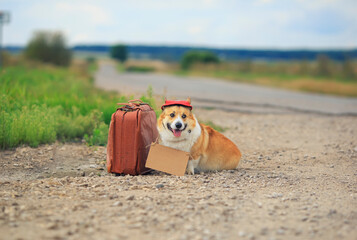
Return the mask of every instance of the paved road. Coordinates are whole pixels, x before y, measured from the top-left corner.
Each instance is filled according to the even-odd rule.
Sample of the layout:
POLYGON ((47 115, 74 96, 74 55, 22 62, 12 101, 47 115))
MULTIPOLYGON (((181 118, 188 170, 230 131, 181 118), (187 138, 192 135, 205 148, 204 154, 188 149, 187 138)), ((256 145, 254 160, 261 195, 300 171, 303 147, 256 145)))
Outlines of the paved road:
POLYGON ((193 101, 195 106, 200 107, 216 107, 234 111, 266 113, 312 112, 321 114, 344 115, 357 115, 357 98, 347 98, 295 92, 240 83, 235 83, 208 78, 196 77, 182 77, 163 74, 122 73, 118 73, 113 65, 109 62, 102 62, 96 75, 96 86, 109 90, 114 90, 125 93, 145 93, 149 85, 153 87, 154 93, 166 96, 169 98, 184 99, 189 95, 193 101))

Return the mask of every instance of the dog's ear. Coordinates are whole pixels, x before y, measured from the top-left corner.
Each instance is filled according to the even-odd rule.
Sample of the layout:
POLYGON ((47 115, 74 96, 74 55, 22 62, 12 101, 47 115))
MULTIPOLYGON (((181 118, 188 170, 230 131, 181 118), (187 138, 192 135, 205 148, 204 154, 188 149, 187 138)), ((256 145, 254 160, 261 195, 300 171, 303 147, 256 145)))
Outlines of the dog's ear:
POLYGON ((191 98, 189 96, 186 101, 190 103, 188 104, 191 104, 191 98))

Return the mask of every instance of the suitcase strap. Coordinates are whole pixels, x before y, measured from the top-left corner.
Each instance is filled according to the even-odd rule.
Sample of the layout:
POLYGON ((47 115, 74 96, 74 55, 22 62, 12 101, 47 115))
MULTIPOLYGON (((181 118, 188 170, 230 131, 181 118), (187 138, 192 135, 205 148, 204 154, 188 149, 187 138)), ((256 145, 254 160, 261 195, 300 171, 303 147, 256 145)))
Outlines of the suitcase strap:
POLYGON ((152 109, 148 104, 143 102, 139 99, 134 99, 136 100, 131 100, 127 102, 129 103, 117 103, 117 105, 124 105, 124 106, 119 108, 120 110, 128 112, 134 111, 139 110, 137 109, 143 110, 143 106, 146 105, 152 110, 152 109))
POLYGON ((121 153, 120 158, 121 168, 123 171, 123 173, 134 175, 138 174, 137 170, 137 156, 138 158, 137 147, 137 133, 139 130, 136 121, 126 121, 127 118, 134 119, 138 118, 138 112, 127 112, 123 114, 120 126, 120 135, 121 139, 120 143, 121 153), (131 151, 127 150, 131 149, 131 151))

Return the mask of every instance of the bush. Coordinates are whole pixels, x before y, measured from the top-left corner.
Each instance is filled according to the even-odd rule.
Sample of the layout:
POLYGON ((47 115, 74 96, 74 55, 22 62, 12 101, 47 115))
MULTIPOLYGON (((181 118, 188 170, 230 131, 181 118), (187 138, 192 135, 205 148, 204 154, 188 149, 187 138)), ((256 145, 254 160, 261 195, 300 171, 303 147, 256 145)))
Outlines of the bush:
POLYGON ((98 127, 93 130, 93 134, 90 136, 87 134, 84 135, 84 138, 87 143, 91 146, 95 145, 104 146, 107 144, 109 128, 105 123, 101 123, 98 127))
POLYGON ((121 62, 125 62, 127 59, 127 47, 125 45, 119 44, 111 47, 110 56, 115 59, 121 62))
POLYGON ((127 66, 125 70, 129 72, 139 72, 143 73, 150 72, 154 72, 155 70, 155 68, 147 66, 127 66))
POLYGON ((0 52, 0 70, 3 67, 10 66, 16 64, 17 59, 16 59, 12 56, 11 55, 9 52, 2 50, 0 52))
POLYGON ((320 76, 324 76, 327 77, 332 75, 332 62, 328 56, 323 54, 319 54, 317 58, 317 65, 316 74, 320 76))
POLYGON ((214 53, 207 51, 190 51, 186 53, 185 54, 181 61, 181 68, 185 70, 189 69, 193 64, 198 63, 208 64, 209 63, 219 63, 219 59, 214 53))
POLYGON ((25 56, 30 59, 52 64, 60 66, 69 66, 71 59, 71 51, 66 47, 65 38, 61 33, 57 32, 49 32, 41 31, 35 33, 33 37, 28 44, 25 49, 25 56))
POLYGON ((56 131, 55 110, 47 108, 45 105, 37 106, 36 105, 29 107, 25 106, 13 111, 6 111, 9 106, 9 104, 5 96, 2 96, 1 102, 2 108, 0 112, 0 145, 1 143, 0 149, 9 148, 22 144, 27 144, 33 147, 35 147, 42 143, 52 142, 56 140, 56 131))
POLYGON ((249 59, 245 60, 240 63, 240 70, 243 72, 251 72, 253 67, 252 61, 249 59))
POLYGON ((343 62, 342 63, 342 76, 346 77, 344 78, 352 79, 356 80, 357 78, 357 74, 354 67, 352 59, 347 56, 346 56, 343 62))
POLYGON ((85 59, 88 64, 93 64, 97 62, 97 59, 95 57, 91 56, 90 56, 85 59))

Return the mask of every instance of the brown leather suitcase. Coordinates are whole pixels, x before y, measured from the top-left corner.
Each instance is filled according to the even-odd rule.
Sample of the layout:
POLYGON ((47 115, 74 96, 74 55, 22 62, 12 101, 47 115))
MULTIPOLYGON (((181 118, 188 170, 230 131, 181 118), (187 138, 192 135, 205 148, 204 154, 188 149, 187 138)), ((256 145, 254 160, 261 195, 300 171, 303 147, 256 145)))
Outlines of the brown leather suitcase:
POLYGON ((151 143, 156 141, 158 134, 156 123, 156 116, 154 110, 147 104, 139 100, 132 100, 127 103, 117 103, 125 106, 118 108, 116 112, 112 114, 108 137, 107 152, 107 166, 108 172, 112 173, 136 175, 146 173, 151 170, 145 167, 146 162, 151 143))

